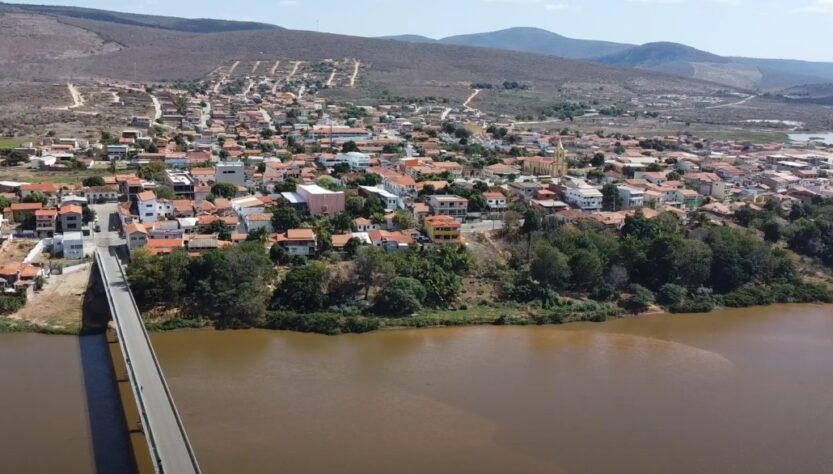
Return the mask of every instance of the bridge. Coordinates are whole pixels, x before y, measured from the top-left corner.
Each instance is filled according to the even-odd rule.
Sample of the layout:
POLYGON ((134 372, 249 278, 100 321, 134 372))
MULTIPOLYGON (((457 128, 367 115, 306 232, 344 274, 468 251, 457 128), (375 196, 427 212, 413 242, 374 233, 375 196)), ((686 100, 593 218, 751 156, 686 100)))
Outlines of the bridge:
POLYGON ((152 346, 142 318, 128 285, 124 269, 116 254, 117 246, 113 246, 109 240, 95 251, 95 261, 102 280, 133 393, 156 473, 161 474, 171 473, 184 474, 200 472, 198 463, 156 355, 152 346))

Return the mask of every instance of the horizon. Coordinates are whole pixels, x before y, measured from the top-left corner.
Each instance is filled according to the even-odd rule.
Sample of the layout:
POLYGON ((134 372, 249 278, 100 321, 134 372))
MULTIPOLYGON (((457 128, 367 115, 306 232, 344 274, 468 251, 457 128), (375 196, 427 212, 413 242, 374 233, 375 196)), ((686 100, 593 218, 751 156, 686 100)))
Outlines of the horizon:
POLYGON ((821 32, 833 28, 833 0, 767 0, 762 4, 753 5, 749 0, 461 0, 451 5, 434 0, 421 1, 418 9, 410 9, 402 2, 380 4, 377 0, 355 0, 347 4, 333 0, 243 0, 236 2, 232 12, 224 2, 189 0, 163 3, 153 0, 139 2, 92 0, 38 0, 13 3, 78 7, 120 12, 185 18, 261 22, 289 29, 367 37, 418 35, 436 39, 452 36, 497 31, 512 28, 537 28, 575 39, 606 41, 638 45, 656 42, 675 42, 723 56, 833 62, 833 53, 821 39, 821 32), (437 15, 444 15, 454 20, 437 21, 437 15), (706 21, 711 22, 711 28, 698 27, 706 21), (400 21, 407 12, 407 21, 400 21), (319 15, 323 10, 331 15, 319 15))

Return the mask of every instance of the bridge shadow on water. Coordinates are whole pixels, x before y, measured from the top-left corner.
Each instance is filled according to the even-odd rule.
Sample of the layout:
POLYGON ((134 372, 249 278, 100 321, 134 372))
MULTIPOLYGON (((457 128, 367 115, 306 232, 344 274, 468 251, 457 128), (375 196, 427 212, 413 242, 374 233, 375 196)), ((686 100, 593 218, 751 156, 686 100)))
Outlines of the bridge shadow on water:
POLYGON ((128 473, 135 472, 136 468, 114 371, 105 334, 79 336, 79 342, 83 372, 89 423, 96 473, 128 473))
POLYGON ((109 317, 106 299, 97 269, 93 267, 84 304, 83 321, 83 335, 78 338, 81 358, 89 423, 95 467, 96 472, 102 474, 136 472, 135 460, 133 455, 124 412, 116 379, 116 375, 105 331, 109 317))

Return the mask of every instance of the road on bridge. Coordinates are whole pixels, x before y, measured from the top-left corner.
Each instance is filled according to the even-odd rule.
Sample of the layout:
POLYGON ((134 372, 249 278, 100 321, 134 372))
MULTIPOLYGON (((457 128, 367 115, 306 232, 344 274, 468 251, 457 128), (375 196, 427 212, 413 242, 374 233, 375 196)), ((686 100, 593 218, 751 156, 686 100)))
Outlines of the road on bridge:
POLYGON ((143 428, 151 448, 151 456, 157 463, 157 471, 167 473, 199 473, 199 467, 148 336, 141 315, 136 306, 116 254, 117 247, 122 241, 114 231, 113 216, 106 212, 113 208, 109 206, 96 206, 101 220, 108 225, 97 236, 100 270, 109 295, 114 322, 119 326, 120 341, 128 366, 128 371, 144 425, 143 428))

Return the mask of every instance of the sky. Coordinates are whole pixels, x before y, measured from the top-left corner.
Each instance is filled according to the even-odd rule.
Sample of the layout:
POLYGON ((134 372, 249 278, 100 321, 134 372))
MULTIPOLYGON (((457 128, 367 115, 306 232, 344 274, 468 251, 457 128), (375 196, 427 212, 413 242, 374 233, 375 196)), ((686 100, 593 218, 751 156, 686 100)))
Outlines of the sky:
POLYGON ((721 55, 798 59, 833 62, 833 0, 153 0, 25 0, 20 3, 68 5, 141 13, 197 18, 212 18, 267 22, 288 28, 365 36, 419 34, 435 38, 459 34, 491 31, 518 26, 540 27, 572 38, 604 40, 638 44, 656 41, 678 42, 721 55))

